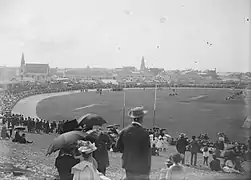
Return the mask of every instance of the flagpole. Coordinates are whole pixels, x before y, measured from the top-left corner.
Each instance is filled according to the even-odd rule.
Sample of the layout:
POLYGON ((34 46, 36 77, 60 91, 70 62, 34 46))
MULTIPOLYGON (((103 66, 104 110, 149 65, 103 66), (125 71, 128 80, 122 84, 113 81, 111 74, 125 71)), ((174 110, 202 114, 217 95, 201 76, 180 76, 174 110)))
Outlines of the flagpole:
POLYGON ((155 120, 156 106, 156 100, 157 86, 157 82, 155 85, 154 98, 154 103, 153 116, 153 127, 155 127, 155 120))
POLYGON ((124 90, 124 99, 123 110, 122 123, 122 127, 124 128, 125 114, 126 100, 126 95, 124 90))

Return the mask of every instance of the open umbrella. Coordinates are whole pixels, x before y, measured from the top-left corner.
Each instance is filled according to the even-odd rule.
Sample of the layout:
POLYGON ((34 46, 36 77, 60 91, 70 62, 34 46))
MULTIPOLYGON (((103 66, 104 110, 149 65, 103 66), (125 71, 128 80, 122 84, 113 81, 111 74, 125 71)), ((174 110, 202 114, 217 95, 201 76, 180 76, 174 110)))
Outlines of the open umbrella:
POLYGON ((106 123, 107 123, 102 117, 96 114, 87 114, 83 116, 82 116, 78 119, 77 120, 77 121, 80 127, 81 126, 92 127, 92 126, 97 125, 102 125, 106 123))
POLYGON ((23 131, 27 129, 26 128, 25 126, 17 126, 17 128, 16 126, 14 130, 19 130, 23 131))
POLYGON ((60 149, 67 146, 74 144, 76 141, 85 139, 85 138, 87 134, 81 131, 69 131, 71 132, 64 133, 55 138, 49 147, 47 151, 46 155, 50 155, 51 153, 55 152, 60 149))

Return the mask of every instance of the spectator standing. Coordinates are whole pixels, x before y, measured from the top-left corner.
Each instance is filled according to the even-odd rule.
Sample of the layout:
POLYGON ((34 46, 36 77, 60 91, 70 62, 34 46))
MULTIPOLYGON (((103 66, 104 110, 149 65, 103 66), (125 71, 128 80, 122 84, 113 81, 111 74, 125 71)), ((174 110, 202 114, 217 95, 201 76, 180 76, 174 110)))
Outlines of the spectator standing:
POLYGON ((192 136, 192 140, 189 145, 189 147, 191 154, 191 159, 190 164, 196 166, 197 164, 197 154, 199 151, 200 150, 199 147, 198 141, 196 140, 196 136, 192 136))
POLYGON ((73 179, 73 175, 71 174, 71 170, 73 166, 74 166, 80 162, 79 159, 75 159, 73 153, 73 148, 69 147, 67 147, 60 150, 59 155, 56 159, 55 163, 55 167, 57 168, 59 174, 60 180, 71 180, 73 179))
MULTIPOLYGON (((91 136, 87 136, 91 142, 95 143, 97 150, 94 151, 93 154, 94 159, 97 161, 98 167, 97 166, 98 171, 105 175, 106 171, 106 169, 109 165, 109 159, 108 150, 111 145, 111 141, 108 134, 104 133, 104 126, 95 126, 91 127, 87 127, 85 128, 93 132, 89 135, 91 136), (92 134, 96 135, 95 136, 95 138, 91 138, 92 134)), ((88 131, 87 132, 88 134, 88 131)))
POLYGON ((163 139, 160 135, 158 139, 157 138, 156 148, 157 148, 159 152, 163 150, 163 139))
POLYGON ((137 107, 128 112, 129 117, 133 119, 133 121, 129 126, 122 130, 117 141, 116 146, 118 150, 122 153, 123 153, 122 158, 122 168, 124 168, 126 172, 126 179, 128 180, 135 179, 148 180, 151 168, 151 153, 150 140, 148 132, 142 127, 143 119, 144 115, 148 112, 143 109, 143 107, 137 107))
POLYGON ((153 142, 154 142, 153 138, 153 134, 151 134, 149 135, 151 147, 153 147, 153 142))
POLYGON ((9 135, 11 139, 13 133, 14 127, 12 123, 11 122, 9 128, 8 128, 10 133, 9 134, 9 135))
POLYGON ((186 137, 185 139, 185 134, 183 133, 181 133, 178 140, 177 139, 176 147, 177 151, 183 156, 182 160, 182 164, 186 163, 185 162, 185 155, 186 147, 188 144, 186 137))
POLYGON ((167 151, 168 149, 168 137, 165 135, 164 134, 163 141, 163 151, 167 151))
POLYGON ((7 137, 8 139, 7 128, 5 124, 4 123, 1 130, 1 137, 4 141, 7 137))
POLYGON ((208 166, 208 162, 209 154, 210 156, 209 150, 207 146, 206 145, 203 149, 203 165, 207 164, 206 165, 208 166))

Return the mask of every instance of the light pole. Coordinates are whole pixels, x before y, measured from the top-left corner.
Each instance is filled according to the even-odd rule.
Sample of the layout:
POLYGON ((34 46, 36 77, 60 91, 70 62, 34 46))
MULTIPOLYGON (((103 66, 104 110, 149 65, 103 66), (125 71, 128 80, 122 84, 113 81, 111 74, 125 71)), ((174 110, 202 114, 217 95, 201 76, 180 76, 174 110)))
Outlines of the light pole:
POLYGON ((126 95, 125 90, 123 94, 124 94, 124 102, 123 106, 122 119, 122 126, 124 129, 125 121, 125 114, 126 100, 126 95))
POLYGON ((155 116, 156 114, 156 102, 157 88, 157 82, 155 85, 154 98, 154 102, 153 115, 153 129, 155 126, 156 121, 155 123, 156 120, 155 116))

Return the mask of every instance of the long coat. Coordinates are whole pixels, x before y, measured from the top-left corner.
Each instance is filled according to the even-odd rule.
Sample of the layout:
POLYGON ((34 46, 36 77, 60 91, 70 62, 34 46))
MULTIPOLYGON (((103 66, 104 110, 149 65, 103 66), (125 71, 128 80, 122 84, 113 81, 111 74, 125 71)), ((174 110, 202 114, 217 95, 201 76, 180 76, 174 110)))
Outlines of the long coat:
POLYGON ((60 156, 56 158, 55 165, 58 171, 60 178, 60 180, 72 180, 73 176, 71 173, 71 168, 80 162, 79 161, 79 160, 74 158, 73 156, 69 155, 63 155, 61 156, 60 156))
POLYGON ((176 144, 176 148, 178 152, 184 154, 186 150, 186 147, 188 144, 187 140, 185 138, 182 138, 178 139, 178 140, 176 144))
POLYGON ((151 153, 150 140, 148 132, 143 129, 144 128, 137 124, 130 124, 129 126, 122 130, 120 134, 116 144, 116 148, 122 153, 123 153, 122 158, 122 168, 123 168, 128 172, 138 174, 150 174, 151 166, 151 153))
POLYGON ((6 139, 7 137, 7 129, 5 125, 3 125, 1 131, 1 137, 2 139, 6 139))
POLYGON ((107 167, 109 166, 109 162, 108 147, 110 146, 111 142, 110 138, 109 137, 106 133, 97 131, 94 130, 91 134, 87 136, 86 140, 91 140, 89 141, 94 142, 97 148, 97 150, 93 152, 93 156, 96 161, 97 161, 98 165, 98 169, 102 169, 107 167))

